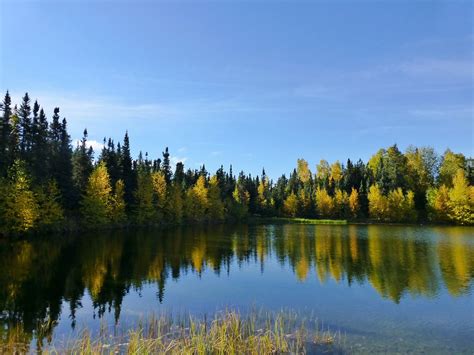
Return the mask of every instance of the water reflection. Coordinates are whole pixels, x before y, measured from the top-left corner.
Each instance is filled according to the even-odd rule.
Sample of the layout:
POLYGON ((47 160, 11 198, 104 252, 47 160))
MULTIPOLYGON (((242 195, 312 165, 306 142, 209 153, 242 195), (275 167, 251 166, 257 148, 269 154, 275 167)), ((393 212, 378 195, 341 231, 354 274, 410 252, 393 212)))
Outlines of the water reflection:
POLYGON ((369 284, 383 297, 399 304, 406 295, 433 298, 444 288, 454 297, 470 294, 474 276, 474 242, 471 228, 429 228, 365 226, 270 225, 181 229, 159 232, 151 231, 100 233, 78 237, 62 237, 0 243, 0 340, 5 341, 14 334, 21 334, 27 341, 34 332, 40 338, 50 339, 55 323, 61 314, 69 316, 74 328, 76 310, 81 307, 81 300, 86 292, 90 294, 96 315, 100 317, 110 310, 118 321, 123 299, 131 290, 138 291, 146 284, 155 284, 159 301, 163 302, 167 283, 171 279, 178 280, 182 274, 191 272, 201 276, 207 269, 217 274, 236 272, 250 264, 257 264, 263 274, 268 260, 276 260, 285 268, 291 269, 299 282, 306 282, 313 269, 321 284, 331 280, 349 286, 354 283, 369 284), (60 309, 63 301, 67 302, 69 309, 60 309))

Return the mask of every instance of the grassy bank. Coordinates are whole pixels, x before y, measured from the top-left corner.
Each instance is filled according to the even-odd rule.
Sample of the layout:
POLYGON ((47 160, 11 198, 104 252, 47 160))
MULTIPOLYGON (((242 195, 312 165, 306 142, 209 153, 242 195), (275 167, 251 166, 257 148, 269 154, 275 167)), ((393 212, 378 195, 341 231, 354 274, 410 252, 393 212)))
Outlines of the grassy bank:
POLYGON ((274 217, 270 217, 266 218, 262 217, 260 218, 252 218, 249 222, 258 223, 284 224, 313 224, 336 225, 344 225, 348 224, 347 220, 318 219, 298 218, 274 217))
MULTIPOLYGON (((227 311, 217 314, 210 320, 187 317, 183 319, 166 316, 151 317, 119 335, 103 326, 98 334, 94 335, 87 329, 83 330, 78 338, 61 344, 55 343, 42 349, 45 354, 111 354, 116 353, 139 354, 165 353, 170 354, 258 354, 281 353, 302 353, 329 350, 335 346, 340 337, 327 331, 322 331, 315 319, 303 318, 296 313, 286 312, 271 313, 253 312, 245 316, 235 311, 227 311)), ((12 353, 28 351, 27 345, 19 342, 14 335, 0 346, 0 353, 12 353)))

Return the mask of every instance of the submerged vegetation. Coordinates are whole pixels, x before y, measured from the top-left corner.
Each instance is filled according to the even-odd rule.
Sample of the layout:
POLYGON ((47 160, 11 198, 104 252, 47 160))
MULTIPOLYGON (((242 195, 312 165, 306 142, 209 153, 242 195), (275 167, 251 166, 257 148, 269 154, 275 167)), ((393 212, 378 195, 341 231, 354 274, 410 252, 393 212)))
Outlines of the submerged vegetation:
POLYGON ((430 147, 409 147, 404 154, 394 145, 386 149, 380 149, 366 164, 360 160, 356 164, 349 160, 343 165, 337 161, 331 164, 322 159, 313 174, 307 161, 300 159, 288 179, 285 175, 274 181, 267 176, 264 170, 260 176, 253 177, 242 172, 235 176, 231 166, 227 173, 222 167, 211 176, 204 166, 197 170, 185 169, 182 163, 171 166, 170 153, 166 147, 162 158, 154 160, 141 153, 135 161, 131 156, 129 136, 126 132, 123 142, 115 144, 112 139, 104 139, 104 148, 96 156, 92 148, 88 146, 86 129, 82 139, 73 150, 65 119, 61 119, 57 107, 49 123, 44 111, 36 101, 31 108, 30 97, 26 93, 19 107, 13 106, 8 91, 1 105, 2 115, 0 121, 0 234, 20 234, 25 232, 134 225, 153 225, 231 221, 242 220, 250 216, 391 221, 396 222, 432 221, 445 223, 474 224, 474 179, 473 160, 447 150, 441 157, 430 147))

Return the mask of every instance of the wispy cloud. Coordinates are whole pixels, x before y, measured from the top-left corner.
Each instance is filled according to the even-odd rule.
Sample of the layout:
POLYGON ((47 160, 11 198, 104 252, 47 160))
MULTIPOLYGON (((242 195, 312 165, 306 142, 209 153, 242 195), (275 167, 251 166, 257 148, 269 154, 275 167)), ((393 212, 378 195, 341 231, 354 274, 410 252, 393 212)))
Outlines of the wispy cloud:
POLYGON ((468 60, 457 60, 435 59, 417 59, 405 62, 399 65, 399 70, 407 74, 417 76, 421 75, 442 76, 471 77, 472 78, 474 74, 474 65, 472 61, 468 60))
POLYGON ((179 162, 183 163, 184 164, 188 159, 188 157, 182 157, 174 156, 170 156, 170 161, 172 165, 173 166, 174 166, 179 162))
MULTIPOLYGON (((101 151, 103 148, 104 146, 105 145, 95 140, 87 140, 86 145, 87 148, 92 147, 95 153, 97 153, 101 151)), ((82 143, 80 139, 74 139, 72 143, 72 144, 74 148, 82 143)))
POLYGON ((448 118, 453 119, 467 117, 471 119, 474 117, 474 109, 471 105, 470 107, 455 107, 433 108, 419 108, 410 110, 409 113, 413 116, 422 117, 437 118, 441 119, 448 118))

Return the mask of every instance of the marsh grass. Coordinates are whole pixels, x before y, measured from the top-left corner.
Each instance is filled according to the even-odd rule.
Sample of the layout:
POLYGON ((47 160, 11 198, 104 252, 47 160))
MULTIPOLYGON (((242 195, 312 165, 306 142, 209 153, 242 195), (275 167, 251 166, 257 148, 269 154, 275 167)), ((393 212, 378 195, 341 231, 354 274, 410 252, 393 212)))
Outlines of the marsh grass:
POLYGON ((236 311, 227 310, 216 314, 212 319, 200 319, 193 317, 152 316, 137 323, 134 327, 117 335, 103 327, 96 336, 92 336, 89 330, 83 330, 77 338, 62 344, 55 344, 42 351, 48 354, 153 354, 159 353, 174 354, 242 354, 299 353, 313 352, 317 349, 323 351, 335 346, 341 336, 323 330, 316 319, 310 318, 301 319, 300 315, 294 312, 286 311, 271 313, 260 311, 253 311, 245 316, 236 311))

